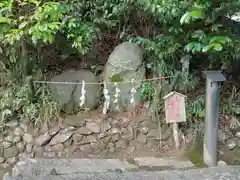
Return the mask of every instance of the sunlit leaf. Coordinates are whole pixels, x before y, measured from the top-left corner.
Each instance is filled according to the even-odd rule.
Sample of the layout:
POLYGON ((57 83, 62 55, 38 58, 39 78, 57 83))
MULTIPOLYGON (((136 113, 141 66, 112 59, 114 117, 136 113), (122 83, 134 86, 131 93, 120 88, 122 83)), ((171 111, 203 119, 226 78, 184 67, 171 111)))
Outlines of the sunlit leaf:
POLYGON ((212 50, 220 52, 218 51, 222 51, 223 48, 221 44, 215 43, 211 44, 210 44, 203 47, 202 51, 204 52, 208 52, 212 50))
POLYGON ((180 22, 181 24, 188 23, 190 18, 188 11, 187 13, 186 13, 181 17, 180 22))
POLYGON ((189 17, 190 15, 193 19, 197 20, 195 19, 203 19, 204 17, 204 13, 202 9, 198 10, 196 10, 189 12, 189 17))
POLYGON ((213 45, 211 44, 209 45, 207 45, 202 48, 202 52, 207 52, 213 48, 213 45))
POLYGON ((214 50, 218 51, 222 51, 223 48, 221 44, 214 44, 214 50))
POLYGON ((196 38, 197 39, 202 40, 206 38, 206 36, 203 30, 197 30, 192 33, 192 38, 196 38))
POLYGON ((201 52, 202 46, 202 44, 198 42, 191 42, 187 44, 184 48, 185 51, 188 52, 194 52, 192 53, 197 52, 201 52))
POLYGON ((19 25, 19 29, 21 29, 25 28, 28 23, 29 22, 25 21, 23 22, 19 25))
POLYGON ((187 24, 190 23, 191 19, 193 21, 199 19, 204 19, 205 16, 203 10, 199 9, 200 10, 194 10, 186 13, 181 17, 180 22, 181 24, 185 24, 183 23, 187 24))
POLYGON ((210 43, 218 43, 222 44, 231 43, 232 41, 229 37, 225 36, 215 36, 210 39, 210 43))
POLYGON ((5 17, 0 17, 0 23, 5 23, 10 24, 12 21, 12 19, 5 17))

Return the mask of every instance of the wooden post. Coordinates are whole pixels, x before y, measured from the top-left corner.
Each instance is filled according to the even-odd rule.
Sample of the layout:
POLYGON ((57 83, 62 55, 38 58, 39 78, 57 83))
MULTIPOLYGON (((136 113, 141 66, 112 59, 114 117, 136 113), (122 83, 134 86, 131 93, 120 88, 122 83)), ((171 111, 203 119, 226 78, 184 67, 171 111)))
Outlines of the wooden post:
POLYGON ((179 134, 178 123, 174 122, 176 123, 172 123, 173 133, 173 137, 175 144, 176 149, 179 150, 180 149, 180 145, 179 134))
MULTIPOLYGON (((174 123, 172 124, 173 132, 173 137, 175 144, 177 150, 179 150, 180 146, 179 134, 178 123, 174 123)), ((170 92, 174 90, 176 86, 178 81, 181 74, 180 70, 179 72, 178 70, 177 72, 171 84, 170 83, 169 92, 170 92)))

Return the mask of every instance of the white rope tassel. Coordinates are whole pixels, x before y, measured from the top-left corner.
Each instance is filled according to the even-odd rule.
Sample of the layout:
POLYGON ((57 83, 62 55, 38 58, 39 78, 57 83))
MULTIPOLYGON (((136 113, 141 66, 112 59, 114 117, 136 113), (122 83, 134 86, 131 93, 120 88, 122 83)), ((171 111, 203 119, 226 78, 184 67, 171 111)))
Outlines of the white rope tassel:
POLYGON ((135 106, 135 93, 137 92, 134 85, 134 78, 133 80, 132 78, 131 83, 133 86, 131 90, 131 94, 130 103, 133 104, 134 108, 135 106))
POLYGON ((85 103, 86 97, 85 96, 86 92, 85 87, 85 81, 82 81, 82 87, 81 92, 80 103, 80 107, 84 107, 83 106, 85 103))
POLYGON ((118 89, 118 85, 115 81, 114 85, 115 87, 115 92, 114 96, 115 98, 113 102, 114 103, 116 104, 116 108, 118 111, 119 107, 118 100, 119 100, 120 92, 121 92, 119 88, 118 89))
POLYGON ((107 114, 107 110, 109 109, 110 103, 110 96, 108 94, 108 90, 106 86, 106 84, 104 81, 104 90, 103 90, 105 101, 104 100, 103 114, 107 114))

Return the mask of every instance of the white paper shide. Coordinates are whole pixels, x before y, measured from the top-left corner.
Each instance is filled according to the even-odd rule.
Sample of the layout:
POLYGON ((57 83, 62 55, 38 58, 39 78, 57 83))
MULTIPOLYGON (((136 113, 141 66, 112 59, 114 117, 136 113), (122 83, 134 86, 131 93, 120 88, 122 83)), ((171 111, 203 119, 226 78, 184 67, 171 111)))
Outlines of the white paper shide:
POLYGON ((130 103, 133 104, 134 108, 135 106, 135 93, 137 92, 134 85, 134 79, 131 80, 132 88, 130 92, 131 93, 130 96, 130 103))
POLYGON ((114 84, 115 90, 114 98, 115 98, 113 102, 114 103, 116 104, 116 110, 120 109, 119 108, 119 104, 118 102, 119 100, 120 92, 121 92, 118 86, 118 83, 115 82, 114 84))
POLYGON ((109 96, 107 87, 105 82, 103 83, 104 85, 104 89, 103 90, 104 96, 105 102, 104 100, 103 114, 107 114, 108 108, 109 110, 110 102, 110 96, 109 96))
POLYGON ((82 81, 82 87, 81 92, 80 103, 80 107, 83 107, 84 103, 85 105, 86 95, 85 97, 86 93, 85 86, 85 81, 82 81))

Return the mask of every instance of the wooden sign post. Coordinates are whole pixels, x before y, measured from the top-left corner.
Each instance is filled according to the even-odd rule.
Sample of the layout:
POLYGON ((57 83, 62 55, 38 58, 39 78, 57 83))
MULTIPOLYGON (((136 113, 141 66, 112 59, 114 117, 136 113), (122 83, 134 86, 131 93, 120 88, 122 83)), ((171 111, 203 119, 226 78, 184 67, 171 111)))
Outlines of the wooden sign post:
POLYGON ((172 123, 173 125, 173 137, 175 142, 176 148, 177 149, 181 148, 180 147, 180 144, 178 127, 178 123, 181 122, 185 122, 186 120, 186 119, 185 100, 186 96, 177 92, 173 91, 174 92, 171 92, 162 98, 165 100, 165 110, 166 122, 168 123, 172 123))

